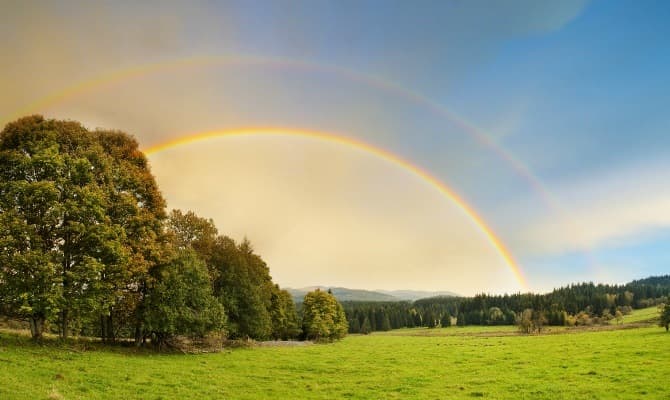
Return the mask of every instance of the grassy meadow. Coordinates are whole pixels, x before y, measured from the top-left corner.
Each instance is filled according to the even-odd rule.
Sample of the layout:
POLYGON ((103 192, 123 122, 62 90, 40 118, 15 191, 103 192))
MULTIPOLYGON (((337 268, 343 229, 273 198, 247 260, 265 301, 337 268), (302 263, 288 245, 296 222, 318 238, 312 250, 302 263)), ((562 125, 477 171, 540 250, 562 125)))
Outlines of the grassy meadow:
MULTIPOLYGON (((318 399, 461 399, 481 398, 502 399, 670 399, 668 380, 670 373, 670 335, 657 326, 639 327, 629 324, 630 329, 602 330, 584 330, 566 329, 555 334, 525 336, 516 334, 513 327, 478 327, 400 330, 366 336, 350 336, 337 343, 320 345, 242 348, 207 354, 159 354, 120 347, 104 348, 80 343, 60 344, 55 341, 36 346, 23 335, 7 331, 0 332, 0 399, 271 399, 313 398, 318 399)), ((628 319, 631 324, 638 319, 634 313, 628 319)), ((651 311, 641 309, 637 316, 651 311)))
MULTIPOLYGON (((633 311, 631 314, 623 316, 623 323, 638 323, 643 322, 658 323, 660 310, 656 306, 650 307, 633 311)), ((614 319, 609 322, 612 324, 617 324, 618 322, 614 319)))

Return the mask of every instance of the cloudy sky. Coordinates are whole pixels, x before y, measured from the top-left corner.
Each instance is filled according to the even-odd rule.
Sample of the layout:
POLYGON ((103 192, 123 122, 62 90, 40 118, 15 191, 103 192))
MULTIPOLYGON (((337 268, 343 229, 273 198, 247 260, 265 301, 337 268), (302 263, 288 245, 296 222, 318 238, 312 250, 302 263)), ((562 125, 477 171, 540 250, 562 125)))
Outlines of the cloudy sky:
POLYGON ((214 219, 220 231, 239 240, 246 235, 269 264, 273 278, 283 286, 332 285, 373 289, 436 289, 462 293, 543 290, 576 281, 618 282, 670 272, 670 111, 670 4, 663 1, 355 1, 285 1, 131 2, 73 1, 51 2, 0 0, 0 124, 34 112, 55 118, 79 120, 87 126, 120 129, 135 135, 145 149, 161 149, 150 153, 151 165, 170 207, 186 209, 214 219))

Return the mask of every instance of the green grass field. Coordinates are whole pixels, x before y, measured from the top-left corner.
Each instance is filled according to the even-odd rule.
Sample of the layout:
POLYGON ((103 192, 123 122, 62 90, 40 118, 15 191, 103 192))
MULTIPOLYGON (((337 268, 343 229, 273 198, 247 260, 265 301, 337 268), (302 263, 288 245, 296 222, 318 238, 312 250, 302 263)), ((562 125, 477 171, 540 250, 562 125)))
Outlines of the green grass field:
MULTIPOLYGON (((659 318, 660 311, 656 306, 647 308, 635 310, 630 314, 623 317, 623 323, 651 322, 658 322, 659 318)), ((611 320, 610 323, 615 324, 618 322, 615 320, 611 320)))
POLYGON ((83 350, 83 345, 50 343, 42 346, 33 344, 24 336, 6 332, 0 333, 0 399, 197 399, 214 398, 245 399, 394 399, 463 399, 480 398, 503 399, 670 399, 668 380, 670 372, 670 335, 658 327, 597 331, 571 331, 565 334, 523 336, 515 334, 512 327, 459 328, 402 330, 366 336, 351 336, 338 343, 297 347, 261 347, 229 350, 222 353, 190 355, 172 354, 164 355, 121 348, 83 350))

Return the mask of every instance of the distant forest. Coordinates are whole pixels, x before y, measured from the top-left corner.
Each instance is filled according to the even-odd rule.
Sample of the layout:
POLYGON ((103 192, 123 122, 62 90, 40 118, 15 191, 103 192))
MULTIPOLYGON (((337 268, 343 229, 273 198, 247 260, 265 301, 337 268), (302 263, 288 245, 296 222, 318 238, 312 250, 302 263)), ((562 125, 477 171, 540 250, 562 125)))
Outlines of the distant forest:
POLYGON ((629 313, 634 309, 663 304, 667 304, 670 293, 670 274, 633 281, 624 285, 609 285, 589 283, 575 284, 557 289, 547 294, 522 293, 501 295, 492 295, 480 294, 473 297, 436 297, 417 300, 413 302, 343 302, 349 323, 349 333, 366 333, 401 328, 450 326, 454 324, 461 326, 470 325, 508 325, 519 324, 523 311, 530 310, 538 323, 557 326, 570 325, 589 325, 603 323, 629 313))

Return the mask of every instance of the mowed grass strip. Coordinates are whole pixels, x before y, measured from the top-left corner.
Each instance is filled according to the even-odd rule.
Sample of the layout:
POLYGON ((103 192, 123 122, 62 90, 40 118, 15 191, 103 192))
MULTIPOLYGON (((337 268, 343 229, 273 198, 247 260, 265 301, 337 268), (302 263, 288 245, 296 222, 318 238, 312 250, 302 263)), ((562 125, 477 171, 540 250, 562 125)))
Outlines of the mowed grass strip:
MULTIPOLYGON (((72 346, 34 345, 24 338, 4 333, 0 335, 0 399, 292 399, 296 398, 323 399, 464 399, 481 398, 504 399, 609 399, 668 398, 670 394, 667 384, 670 371, 670 335, 658 327, 558 335, 502 336, 455 335, 438 337, 381 335, 351 336, 338 343, 300 347, 263 347, 197 355, 138 353, 122 348, 81 351, 72 346)), ((477 328, 466 328, 476 333, 477 328)))

